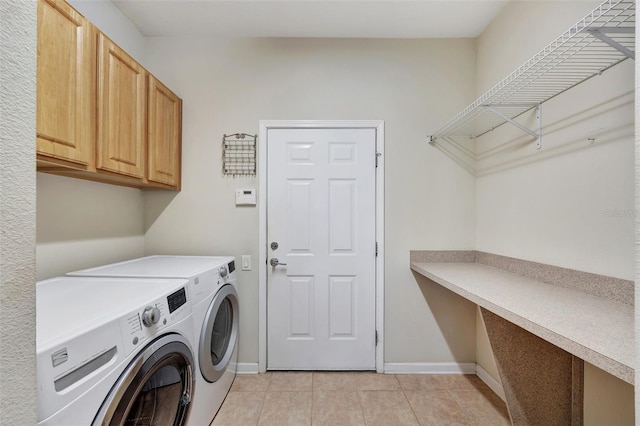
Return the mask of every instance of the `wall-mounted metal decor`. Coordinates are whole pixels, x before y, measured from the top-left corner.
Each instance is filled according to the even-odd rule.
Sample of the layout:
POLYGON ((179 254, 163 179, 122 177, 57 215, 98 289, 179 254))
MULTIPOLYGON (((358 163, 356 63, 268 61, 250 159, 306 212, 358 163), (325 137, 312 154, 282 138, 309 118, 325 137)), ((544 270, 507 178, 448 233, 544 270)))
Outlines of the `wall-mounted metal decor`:
POLYGON ((253 135, 242 133, 227 135, 223 135, 223 174, 227 176, 256 176, 256 143, 257 135, 253 135))

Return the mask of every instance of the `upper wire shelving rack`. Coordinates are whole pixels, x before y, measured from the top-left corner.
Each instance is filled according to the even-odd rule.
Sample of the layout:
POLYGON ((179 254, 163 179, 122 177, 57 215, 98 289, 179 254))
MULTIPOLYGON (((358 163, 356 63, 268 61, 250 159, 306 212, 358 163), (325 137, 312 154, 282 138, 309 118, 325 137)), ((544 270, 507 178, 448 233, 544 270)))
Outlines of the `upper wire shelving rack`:
POLYGON ((508 122, 519 128, 536 139, 537 148, 541 147, 541 131, 540 104, 621 62, 629 57, 635 60, 635 0, 608 0, 602 4, 466 108, 451 119, 442 127, 428 137, 429 144, 441 139, 464 137, 474 139, 508 122), (525 112, 536 108, 537 129, 531 130, 513 119, 525 112))

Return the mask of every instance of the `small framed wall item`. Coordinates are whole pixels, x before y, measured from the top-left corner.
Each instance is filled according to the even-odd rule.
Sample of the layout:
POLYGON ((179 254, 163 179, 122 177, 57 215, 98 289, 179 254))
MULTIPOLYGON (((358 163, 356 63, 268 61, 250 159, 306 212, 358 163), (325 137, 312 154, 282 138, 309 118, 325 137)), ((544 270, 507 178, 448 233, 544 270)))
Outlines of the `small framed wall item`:
POLYGON ((257 135, 252 135, 244 133, 237 133, 229 135, 223 135, 223 141, 222 145, 223 151, 223 174, 226 176, 256 176, 256 145, 257 135))

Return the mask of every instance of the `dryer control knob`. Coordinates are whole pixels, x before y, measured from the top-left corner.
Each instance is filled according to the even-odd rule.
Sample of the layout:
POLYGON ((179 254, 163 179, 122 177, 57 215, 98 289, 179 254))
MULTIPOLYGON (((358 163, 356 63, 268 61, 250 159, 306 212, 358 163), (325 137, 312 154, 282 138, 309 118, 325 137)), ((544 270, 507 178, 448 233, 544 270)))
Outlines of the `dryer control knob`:
POLYGON ((159 322, 161 316, 161 312, 157 307, 153 306, 147 306, 144 310, 142 314, 142 321, 145 327, 149 327, 159 322))
POLYGON ((224 278, 228 275, 228 271, 226 267, 227 266, 221 266, 219 269, 220 276, 223 278, 224 278))

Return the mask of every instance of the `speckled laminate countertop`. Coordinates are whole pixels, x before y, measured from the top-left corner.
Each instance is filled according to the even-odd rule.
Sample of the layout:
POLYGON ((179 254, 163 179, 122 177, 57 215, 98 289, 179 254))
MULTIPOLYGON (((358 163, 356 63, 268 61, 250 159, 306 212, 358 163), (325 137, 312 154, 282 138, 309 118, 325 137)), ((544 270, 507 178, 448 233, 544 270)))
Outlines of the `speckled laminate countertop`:
POLYGON ((467 299, 580 358, 629 383, 634 384, 634 310, 633 306, 598 297, 578 291, 541 282, 519 275, 478 263, 427 263, 411 262, 411 269, 467 299))

